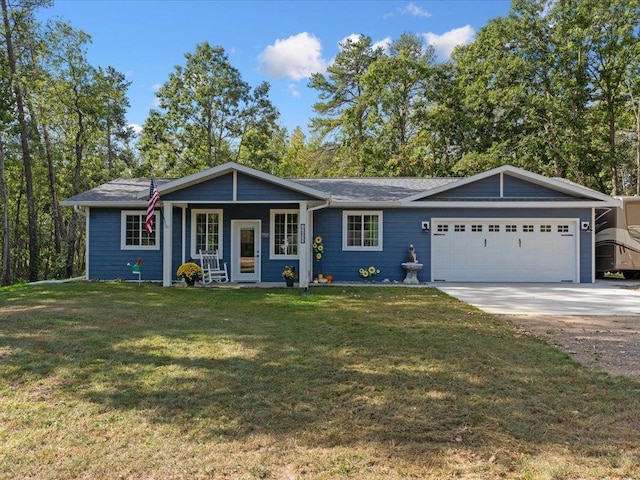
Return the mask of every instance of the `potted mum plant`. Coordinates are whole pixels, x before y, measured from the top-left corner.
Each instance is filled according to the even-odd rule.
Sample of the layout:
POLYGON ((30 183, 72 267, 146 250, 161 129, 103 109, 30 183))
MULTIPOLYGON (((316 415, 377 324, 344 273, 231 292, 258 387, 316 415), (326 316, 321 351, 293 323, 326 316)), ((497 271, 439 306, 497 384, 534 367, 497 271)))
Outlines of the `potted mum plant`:
POLYGON ((295 276, 295 267, 293 266, 285 266, 282 275, 286 283, 287 287, 293 287, 295 276))
POLYGON ((188 286, 194 286, 196 280, 199 280, 203 278, 203 272, 200 266, 193 262, 186 262, 179 267, 176 273, 178 277, 184 279, 188 286))

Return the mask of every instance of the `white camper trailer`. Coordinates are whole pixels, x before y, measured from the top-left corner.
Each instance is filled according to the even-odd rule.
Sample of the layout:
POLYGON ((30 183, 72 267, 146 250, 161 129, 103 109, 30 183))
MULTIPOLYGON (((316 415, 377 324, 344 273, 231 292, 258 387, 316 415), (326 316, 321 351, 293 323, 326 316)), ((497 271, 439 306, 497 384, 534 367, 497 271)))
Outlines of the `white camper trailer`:
POLYGON ((640 278, 640 197, 625 196, 627 197, 616 197, 621 203, 621 207, 600 209, 596 210, 596 234, 595 238, 596 246, 596 278, 602 278, 606 272, 615 273, 622 273, 625 278, 630 279, 640 278))

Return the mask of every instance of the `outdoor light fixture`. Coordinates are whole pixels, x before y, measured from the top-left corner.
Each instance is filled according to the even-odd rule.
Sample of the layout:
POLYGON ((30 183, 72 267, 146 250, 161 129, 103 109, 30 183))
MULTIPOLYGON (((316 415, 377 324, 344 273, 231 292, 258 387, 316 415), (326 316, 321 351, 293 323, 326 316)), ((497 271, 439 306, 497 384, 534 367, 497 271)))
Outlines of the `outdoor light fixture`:
POLYGON ((424 232, 428 232, 430 229, 430 222, 428 221, 422 221, 421 225, 422 227, 422 231, 424 232))

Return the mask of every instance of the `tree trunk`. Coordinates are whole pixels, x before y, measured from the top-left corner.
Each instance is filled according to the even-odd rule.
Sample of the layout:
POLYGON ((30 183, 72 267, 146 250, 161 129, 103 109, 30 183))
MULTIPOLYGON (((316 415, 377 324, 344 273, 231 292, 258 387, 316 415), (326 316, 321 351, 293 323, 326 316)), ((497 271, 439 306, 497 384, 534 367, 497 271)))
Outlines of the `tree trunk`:
MULTIPOLYGON (((75 140, 75 163, 72 190, 73 196, 81 191, 81 174, 84 150, 83 139, 85 131, 84 120, 84 116, 79 105, 79 96, 76 90, 75 104, 75 108, 77 116, 77 129, 75 140)), ((73 275, 73 268, 76 248, 77 236, 77 213, 74 211, 71 217, 68 230, 67 243, 66 276, 70 279, 73 275)))
POLYGON ((11 28, 9 20, 9 14, 6 0, 0 0, 0 5, 2 10, 5 40, 9 70, 9 81, 14 93, 20 133, 23 163, 26 187, 28 218, 29 256, 29 280, 34 281, 38 280, 39 264, 39 253, 37 233, 37 216, 33 186, 31 159, 28 137, 28 128, 25 116, 24 104, 22 91, 16 78, 16 74, 17 66, 13 46, 11 28))
POLYGON ((5 174, 4 155, 4 145, 1 135, 0 137, 0 200, 2 200, 3 206, 3 230, 2 265, 2 272, 0 281, 0 285, 4 286, 12 284, 10 246, 11 248, 10 235, 10 224, 9 215, 8 192, 5 174))

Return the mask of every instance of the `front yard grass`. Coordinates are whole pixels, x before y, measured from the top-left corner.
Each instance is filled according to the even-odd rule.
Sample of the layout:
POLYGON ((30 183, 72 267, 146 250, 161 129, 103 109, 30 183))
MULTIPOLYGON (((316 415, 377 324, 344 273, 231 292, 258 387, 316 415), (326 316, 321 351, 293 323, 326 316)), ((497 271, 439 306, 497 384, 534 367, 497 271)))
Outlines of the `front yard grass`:
POLYGON ((81 282, 0 290, 0 478, 77 479, 218 479, 381 479, 422 478, 605 479, 640 478, 640 384, 621 378, 610 378, 577 365, 563 352, 533 338, 519 335, 513 328, 434 289, 333 287, 315 289, 309 297, 291 289, 197 289, 81 282))

